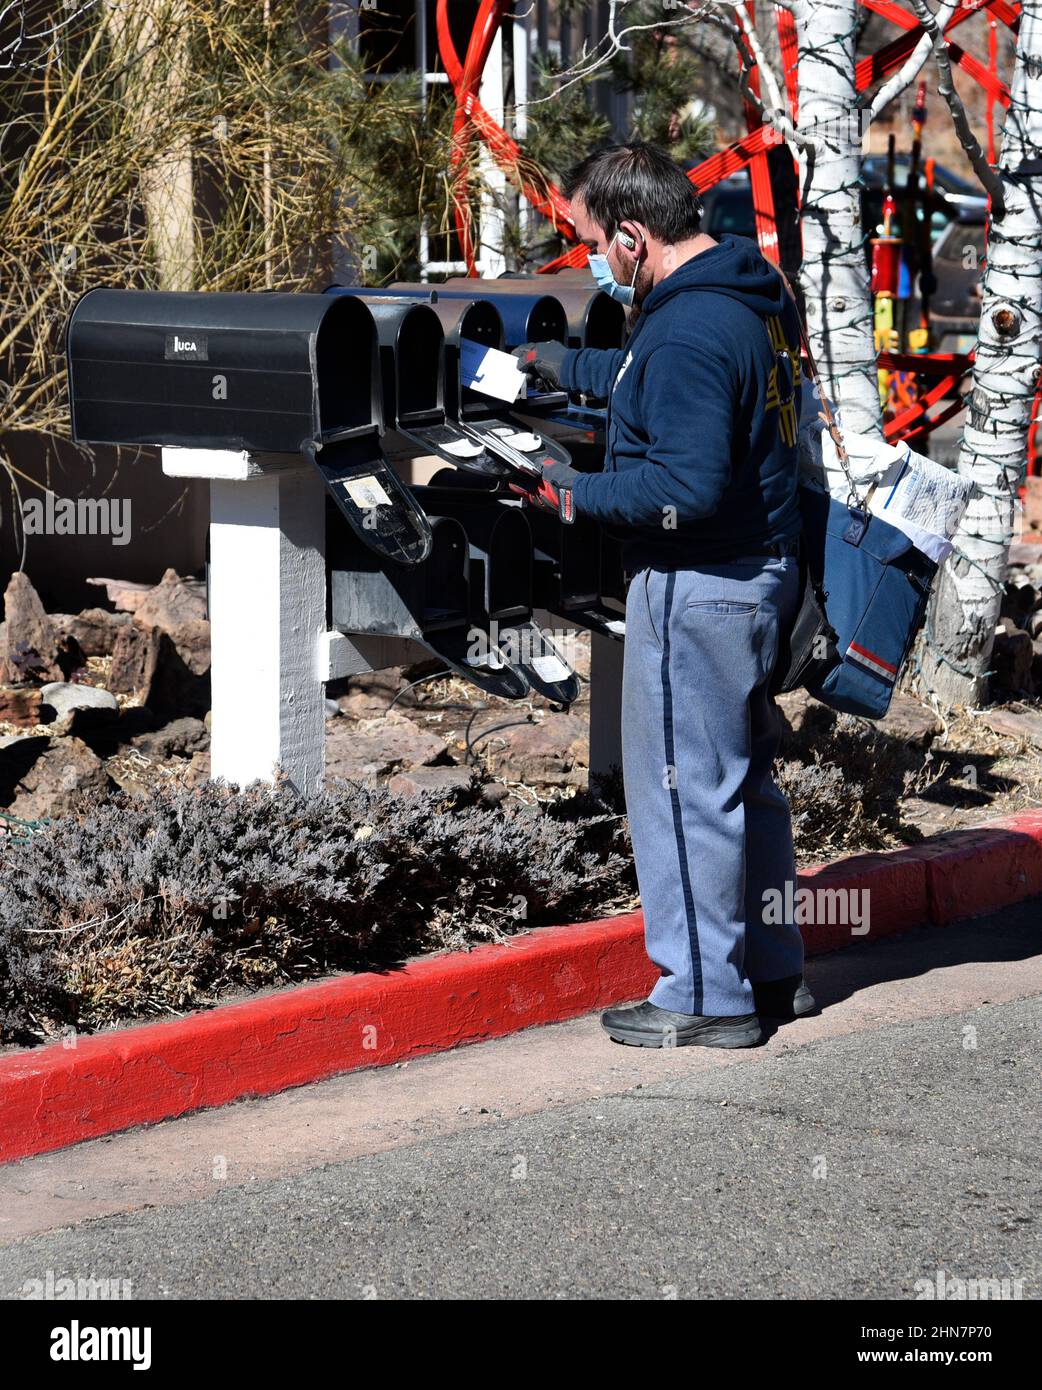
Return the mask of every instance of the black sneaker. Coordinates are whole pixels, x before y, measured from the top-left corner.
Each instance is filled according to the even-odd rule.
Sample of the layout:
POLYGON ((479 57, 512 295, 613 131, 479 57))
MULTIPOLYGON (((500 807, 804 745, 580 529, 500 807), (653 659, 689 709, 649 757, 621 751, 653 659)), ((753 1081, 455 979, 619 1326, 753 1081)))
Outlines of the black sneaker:
POLYGON ((817 1005, 802 976, 793 976, 777 980, 752 983, 757 1012, 763 1018, 787 1021, 816 1012, 817 1005))
POLYGON ((647 1000, 637 1005, 605 1011, 601 1018, 601 1024, 613 1040, 630 1045, 654 1048, 689 1046, 739 1048, 757 1045, 764 1040, 758 1016, 754 1013, 740 1016, 707 1016, 682 1014, 663 1009, 647 1000))

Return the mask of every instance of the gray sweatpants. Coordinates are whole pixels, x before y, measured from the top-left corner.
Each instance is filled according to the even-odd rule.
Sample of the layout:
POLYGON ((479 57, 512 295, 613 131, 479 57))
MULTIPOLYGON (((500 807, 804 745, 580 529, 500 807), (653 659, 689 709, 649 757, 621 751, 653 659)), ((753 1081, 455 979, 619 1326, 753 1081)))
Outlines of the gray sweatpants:
POLYGON ((781 623, 791 621, 799 591, 797 560, 762 557, 679 570, 645 569, 633 576, 627 598, 622 724, 625 790, 649 956, 663 972, 650 997, 660 1007, 687 1014, 738 1015, 754 1012, 751 983, 802 974, 803 946, 797 925, 764 923, 764 893, 795 878, 789 809, 770 772, 780 738, 778 711, 767 690, 781 623))

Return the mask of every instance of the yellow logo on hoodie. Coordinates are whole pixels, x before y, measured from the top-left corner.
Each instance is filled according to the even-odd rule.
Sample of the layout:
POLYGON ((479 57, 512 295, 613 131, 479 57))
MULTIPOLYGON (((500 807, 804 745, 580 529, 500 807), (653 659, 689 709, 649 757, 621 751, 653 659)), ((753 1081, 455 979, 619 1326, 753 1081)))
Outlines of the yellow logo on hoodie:
POLYGON ((779 429, 783 442, 790 447, 794 447, 797 441, 798 419, 796 408, 796 395, 801 385, 801 365, 798 345, 793 347, 787 341, 779 316, 769 316, 766 320, 767 330, 777 358, 771 368, 766 401, 766 409, 779 409, 779 429), (779 364, 777 357, 784 352, 788 356, 791 367, 793 389, 785 400, 781 399, 778 374, 779 364))

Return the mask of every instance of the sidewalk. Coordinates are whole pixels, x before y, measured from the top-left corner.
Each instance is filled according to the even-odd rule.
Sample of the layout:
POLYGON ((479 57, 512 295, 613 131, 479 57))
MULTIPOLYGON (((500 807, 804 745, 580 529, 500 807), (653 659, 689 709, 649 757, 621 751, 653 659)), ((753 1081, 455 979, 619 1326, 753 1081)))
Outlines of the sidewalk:
POLYGON ((807 972, 825 1012, 777 1030, 765 1048, 736 1053, 626 1049, 606 1042, 594 1015, 376 1072, 361 1073, 30 1159, 0 1170, 1 1241, 0 1293, 12 1298, 30 1278, 101 1275, 130 1279, 137 1297, 673 1297, 913 1297, 920 1278, 1022 1278, 1025 1298, 1040 1297, 1042 1268, 1032 1221, 1038 1206, 1037 1121, 1039 1000, 1042 990, 1042 904, 1037 900, 939 932, 928 928, 812 961, 807 972))

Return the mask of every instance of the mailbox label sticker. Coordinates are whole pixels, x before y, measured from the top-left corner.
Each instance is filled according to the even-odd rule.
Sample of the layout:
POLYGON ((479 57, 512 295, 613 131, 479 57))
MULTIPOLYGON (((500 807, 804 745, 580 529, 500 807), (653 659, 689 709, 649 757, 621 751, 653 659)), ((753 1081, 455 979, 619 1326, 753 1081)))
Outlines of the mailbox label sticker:
POLYGON ((383 505, 391 505, 391 499, 376 477, 371 475, 360 478, 344 480, 343 486, 354 504, 361 510, 368 510, 383 505))
POLYGON ((192 331, 183 332, 167 334, 165 340, 165 360, 208 361, 207 337, 192 331))
POLYGON ((538 677, 547 682, 558 682, 569 678, 572 674, 570 668, 557 656, 551 653, 547 653, 533 657, 531 664, 532 668, 538 677))

